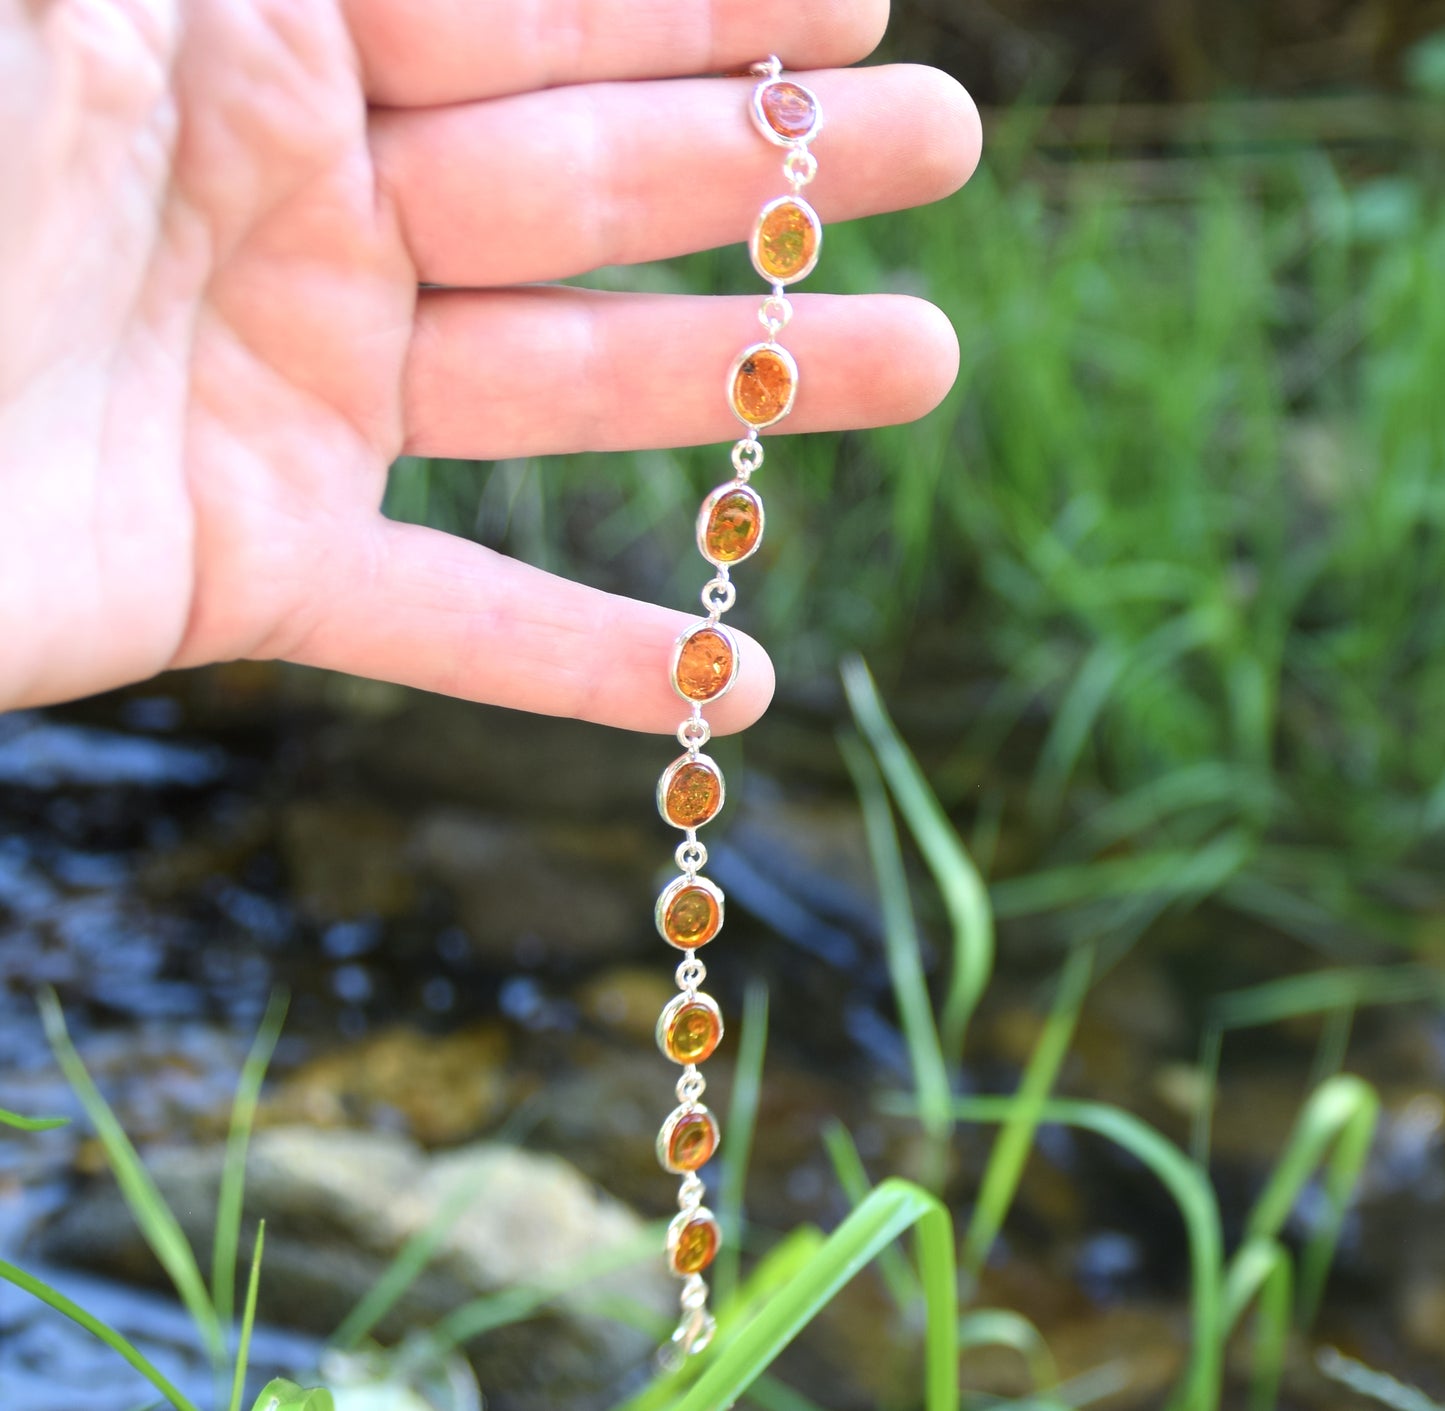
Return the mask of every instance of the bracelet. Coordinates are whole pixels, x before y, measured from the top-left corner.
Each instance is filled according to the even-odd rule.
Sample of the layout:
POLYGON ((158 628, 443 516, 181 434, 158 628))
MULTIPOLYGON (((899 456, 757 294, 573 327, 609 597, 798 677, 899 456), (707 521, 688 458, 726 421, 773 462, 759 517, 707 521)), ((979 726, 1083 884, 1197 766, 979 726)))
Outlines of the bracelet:
POLYGON ((786 149, 781 168, 791 191, 765 204, 755 221, 749 244, 753 265, 771 288, 757 312, 767 337, 744 348, 729 368, 726 387, 729 406, 747 432, 731 449, 734 477, 705 496, 697 522, 697 547, 714 572, 700 594, 706 617, 686 629, 673 643, 670 672, 673 689, 691 709, 676 731, 684 752, 665 769, 657 787, 657 805, 664 819, 686 835, 674 854, 680 875, 664 888, 655 905, 656 926, 666 942, 686 953, 675 974, 680 993, 663 1008, 656 1030, 661 1053, 684 1069, 676 1085, 677 1104, 656 1138, 658 1159, 666 1171, 681 1175, 677 1215, 668 1227, 666 1247, 668 1266, 682 1280, 681 1320, 662 1356, 674 1366, 706 1347, 715 1329, 704 1274, 722 1242, 718 1221, 703 1203, 706 1188, 697 1171, 711 1159, 721 1139, 717 1120, 702 1101, 706 1083, 698 1066, 714 1053, 724 1034, 723 1018, 717 1002, 701 990, 707 971, 696 953, 717 935, 724 921, 724 895, 717 885, 701 875, 708 857, 697 831, 717 816, 725 802, 725 782, 717 763, 703 752, 712 731, 702 712, 736 684, 739 664, 738 641, 721 620, 737 599, 730 569, 758 550, 764 529, 764 506, 750 479, 765 461, 759 432, 790 414, 799 382, 796 361, 776 340, 793 316, 786 289, 813 270, 822 246, 822 222, 800 193, 815 177, 818 164, 809 147, 821 128, 822 111, 813 92, 783 76, 779 59, 771 57, 748 71, 759 80, 749 99, 752 121, 765 139, 786 149))

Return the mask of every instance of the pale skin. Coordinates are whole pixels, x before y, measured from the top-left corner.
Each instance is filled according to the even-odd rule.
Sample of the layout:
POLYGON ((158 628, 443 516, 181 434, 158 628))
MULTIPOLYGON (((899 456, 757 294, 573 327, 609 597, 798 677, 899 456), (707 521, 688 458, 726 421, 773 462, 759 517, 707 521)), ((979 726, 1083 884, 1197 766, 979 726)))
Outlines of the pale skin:
MULTIPOLYGON (((719 481, 738 433, 721 388, 734 352, 758 335, 756 289, 721 298, 595 294, 546 282, 744 240, 758 206, 782 192, 779 157, 746 119, 747 78, 718 78, 774 51, 819 94, 827 119, 810 196, 826 223, 943 198, 968 179, 980 152, 976 110, 954 81, 922 67, 842 68, 871 52, 887 17, 883 0, 0 0, 0 710, 56 702, 143 680, 165 669, 239 658, 279 658, 523 709, 669 732, 679 717, 664 667, 674 635, 697 615, 602 594, 436 531, 389 522, 379 512, 389 463, 404 452, 479 459, 718 442, 719 481)), ((944 315, 918 298, 797 294, 787 342, 802 371, 789 433, 905 422, 932 409, 956 375, 957 341, 944 315)), ((708 713, 718 731, 744 727, 767 706, 774 675, 763 648, 746 639, 739 687, 708 713)), ((769 432, 766 476, 788 452, 769 432)))

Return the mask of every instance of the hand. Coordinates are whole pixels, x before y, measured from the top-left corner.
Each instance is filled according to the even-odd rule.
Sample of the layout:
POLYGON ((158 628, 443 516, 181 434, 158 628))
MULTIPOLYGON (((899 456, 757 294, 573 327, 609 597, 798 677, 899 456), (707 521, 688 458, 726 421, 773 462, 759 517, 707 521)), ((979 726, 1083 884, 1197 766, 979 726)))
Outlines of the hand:
MULTIPOLYGON (((738 69, 774 50, 818 92, 827 118, 811 199, 826 222, 936 199, 961 185, 976 164, 980 129, 967 95, 942 74, 911 67, 835 70, 869 52, 886 18, 881 0, 5 0, 0 4, 0 709, 55 701, 142 679, 166 668, 240 657, 277 657, 526 709, 669 732, 679 717, 662 662, 687 615, 585 589, 440 532, 387 521, 379 512, 389 462, 403 452, 478 459, 736 440, 720 388, 726 366, 755 329, 756 291, 725 298, 606 295, 534 283, 742 240, 759 205, 780 193, 779 150, 760 140, 745 116, 749 80, 683 76, 738 69)), ((803 369, 789 432, 880 424, 918 417, 940 400, 956 373, 957 343, 943 315, 918 299, 798 295, 787 342, 803 369)), ((771 664, 749 640, 738 688, 709 715, 719 731, 748 724, 772 694, 771 664)))

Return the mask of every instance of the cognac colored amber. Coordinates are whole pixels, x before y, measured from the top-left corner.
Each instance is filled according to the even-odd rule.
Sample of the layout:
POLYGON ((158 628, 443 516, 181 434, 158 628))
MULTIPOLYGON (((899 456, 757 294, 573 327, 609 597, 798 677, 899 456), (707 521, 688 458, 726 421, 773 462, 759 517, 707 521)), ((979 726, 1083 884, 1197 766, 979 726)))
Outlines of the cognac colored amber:
POLYGON ((672 1246, 672 1267, 677 1274, 685 1276, 699 1273, 709 1266, 715 1257, 720 1243, 720 1233, 716 1222, 709 1216, 700 1214, 687 1222, 677 1234, 672 1246))
POLYGON ((704 552, 710 561, 721 564, 736 563, 750 556, 760 542, 763 526, 762 502, 756 492, 746 487, 739 487, 719 497, 708 512, 702 535, 704 552))
POLYGON ((722 1027, 716 1011, 707 1005, 693 1001, 686 1003, 678 1009, 667 1026, 664 1038, 665 1051, 669 1058, 681 1064, 695 1064, 703 1062, 715 1051, 722 1037, 722 1027))
POLYGON ((717 933, 721 924, 721 913, 716 899, 711 892, 699 886, 688 886, 679 891, 667 906, 663 918, 664 937, 672 944, 682 949, 696 949, 709 942, 717 933))
POLYGON ((777 421, 790 410, 794 389, 794 376, 790 361, 778 349, 760 346, 749 351, 738 364, 732 391, 733 405, 738 416, 747 423, 757 426, 765 426, 777 421))
POLYGON ((673 1126, 667 1145, 668 1164, 677 1171, 694 1171, 706 1164, 716 1150, 718 1134, 716 1126, 710 1114, 700 1110, 683 1114, 673 1126))
POLYGON ((723 692, 731 683, 735 668, 733 647, 721 630, 713 628, 702 628, 691 633, 682 644, 675 672, 675 680, 678 691, 685 699, 701 702, 711 700, 723 692))
POLYGON ((753 248, 755 265, 765 279, 786 284, 803 277, 815 264, 818 252, 820 229, 816 215, 800 200, 785 198, 767 208, 760 219, 753 248))
POLYGON ((698 827, 710 821, 721 808, 723 793, 721 777, 713 765, 697 760, 684 763, 675 770, 665 789, 664 812, 667 820, 675 826, 686 829, 698 827))
POLYGON ((807 139, 812 133, 817 120, 818 112, 816 101, 806 88, 788 81, 774 81, 763 87, 759 102, 765 119, 774 132, 787 141, 799 141, 807 139))

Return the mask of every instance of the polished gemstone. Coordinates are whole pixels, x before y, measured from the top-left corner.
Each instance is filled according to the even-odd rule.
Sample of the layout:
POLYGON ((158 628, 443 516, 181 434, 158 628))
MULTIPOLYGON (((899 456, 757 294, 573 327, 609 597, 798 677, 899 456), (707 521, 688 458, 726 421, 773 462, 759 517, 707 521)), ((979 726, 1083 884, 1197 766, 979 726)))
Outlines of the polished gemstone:
POLYGON ((663 1047, 667 1057, 681 1064, 701 1064, 714 1053, 722 1037, 722 1023, 714 1003, 698 999, 686 1000, 673 1011, 666 1024, 663 1039, 663 1047))
POLYGON ((699 1211, 677 1230, 671 1245, 671 1262, 675 1273, 686 1276, 699 1273, 711 1264, 719 1248, 720 1234, 718 1225, 710 1215, 699 1211))
POLYGON ((705 505, 698 539, 704 556, 715 564, 728 565, 744 560, 754 552, 761 540, 764 519, 761 499, 755 491, 743 485, 715 496, 705 505))
POLYGON ((720 929, 722 917, 721 908, 713 887, 690 883, 679 889, 664 906, 662 924, 663 936, 672 944, 682 949, 696 949, 708 943, 720 929))
POLYGON ((681 1114, 672 1124, 667 1143, 668 1166, 677 1171, 694 1171, 706 1164, 716 1150, 718 1135, 716 1124, 709 1113, 701 1108, 681 1114))
POLYGON ((786 415, 791 408, 795 390, 795 366, 789 356, 781 349, 767 345, 756 345, 745 353, 738 362, 733 380, 732 401, 736 414, 745 422, 759 427, 772 424, 786 415))
POLYGON ((681 643, 674 672, 674 680, 679 694, 689 701, 705 702, 716 698, 730 686, 734 677, 736 662, 733 644, 724 630, 714 627, 705 627, 690 632, 681 643))
POLYGON ((688 829, 699 827, 711 820, 722 808, 724 792, 722 777, 716 765, 704 755, 694 759, 685 757, 671 766, 664 776, 660 802, 663 815, 668 822, 679 828, 688 829))
POLYGON ((821 225, 815 213, 805 202, 795 198, 782 198, 765 208, 759 220, 752 247, 755 266, 764 278, 775 283, 789 284, 803 277, 816 266, 821 236, 821 225))
POLYGON ((800 85, 785 80, 770 82, 762 88, 759 104, 767 124, 779 137, 791 142, 805 140, 812 135, 818 116, 818 106, 812 94, 800 85))

